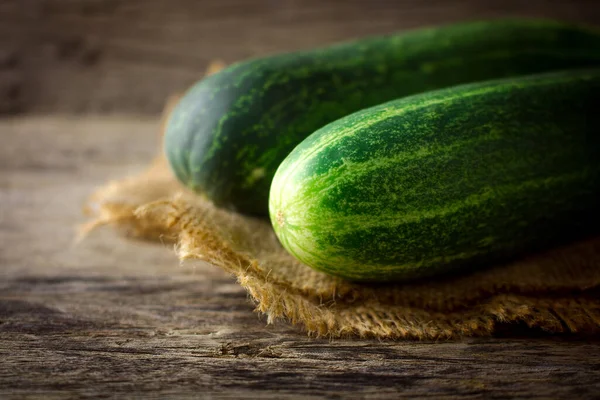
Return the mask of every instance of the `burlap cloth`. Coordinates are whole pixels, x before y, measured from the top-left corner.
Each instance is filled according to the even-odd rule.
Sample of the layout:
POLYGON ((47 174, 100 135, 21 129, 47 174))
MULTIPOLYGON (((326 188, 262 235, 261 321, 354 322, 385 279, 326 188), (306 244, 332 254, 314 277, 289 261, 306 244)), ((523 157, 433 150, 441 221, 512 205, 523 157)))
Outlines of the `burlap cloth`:
MULTIPOLYGON (((500 323, 518 323, 552 332, 576 332, 596 335, 600 330, 600 238, 571 245, 513 263, 432 282, 375 286, 355 284, 320 273, 296 261, 280 246, 268 221, 251 218, 222 210, 182 187, 171 173, 160 147, 160 135, 149 133, 148 140, 157 140, 158 155, 146 171, 138 176, 109 182, 92 194, 83 211, 93 219, 83 227, 84 234, 101 225, 110 224, 126 236, 174 243, 179 259, 201 259, 222 268, 237 278, 237 282, 247 290, 255 302, 257 311, 267 314, 269 322, 281 317, 304 328, 307 333, 319 336, 338 337, 352 336, 394 339, 405 338, 444 339, 492 334, 500 323)), ((167 102, 162 124, 176 99, 175 95, 167 102)), ((209 68, 208 74, 217 70, 223 65, 216 63, 209 68)))

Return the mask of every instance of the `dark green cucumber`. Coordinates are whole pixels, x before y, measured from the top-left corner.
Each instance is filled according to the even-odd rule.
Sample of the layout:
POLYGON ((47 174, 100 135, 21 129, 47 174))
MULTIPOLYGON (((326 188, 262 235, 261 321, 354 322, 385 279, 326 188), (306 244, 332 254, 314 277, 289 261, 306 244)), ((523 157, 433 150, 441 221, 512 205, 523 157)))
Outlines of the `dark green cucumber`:
POLYGON ((324 125, 350 113, 407 95, 463 83, 562 69, 600 65, 600 35, 598 30, 545 20, 497 20, 455 24, 363 39, 322 48, 276 55, 241 62, 203 79, 188 91, 174 110, 168 123, 165 136, 166 154, 177 178, 193 190, 206 196, 219 206, 250 214, 268 215, 268 195, 270 183, 279 164, 298 143, 324 125))
POLYGON ((276 233, 284 247, 299 260, 316 269, 352 280, 385 282, 405 280, 485 266, 571 242, 600 232, 600 69, 535 74, 531 76, 467 84, 411 96, 351 114, 320 129, 298 145, 281 164, 274 178, 270 195, 270 217, 276 233))

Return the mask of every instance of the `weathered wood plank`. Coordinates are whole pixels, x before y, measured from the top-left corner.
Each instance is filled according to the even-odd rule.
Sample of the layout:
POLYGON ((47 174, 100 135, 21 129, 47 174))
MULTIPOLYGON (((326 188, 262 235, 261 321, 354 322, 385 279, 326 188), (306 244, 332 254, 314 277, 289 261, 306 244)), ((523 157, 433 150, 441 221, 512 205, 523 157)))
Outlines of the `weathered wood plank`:
POLYGON ((95 186, 140 170, 154 155, 158 120, 134 118, 106 118, 32 117, 0 120, 0 131, 5 139, 0 149, 0 398, 18 398, 31 395, 46 398, 121 396, 134 393, 138 397, 301 398, 452 398, 595 398, 600 392, 600 343, 598 339, 546 337, 506 337, 442 343, 310 339, 297 329, 282 322, 269 327, 255 312, 245 292, 229 276, 213 266, 200 263, 180 265, 169 245, 127 241, 104 228, 74 247, 74 225, 83 221, 80 205, 95 186))
POLYGON ((130 112, 152 114, 160 113, 165 98, 172 93, 185 89, 200 77, 211 60, 222 59, 229 63, 244 58, 282 51, 292 51, 373 34, 379 34, 433 24, 447 23, 466 19, 511 16, 551 17, 594 24, 600 23, 600 1, 578 0, 548 3, 544 0, 516 1, 494 0, 431 1, 409 0, 401 1, 289 0, 285 1, 257 0, 196 1, 192 0, 24 0, 3 0, 0 4, 0 46, 16 47, 15 57, 19 60, 14 73, 20 77, 6 89, 0 88, 0 112, 76 112, 111 113, 130 112))

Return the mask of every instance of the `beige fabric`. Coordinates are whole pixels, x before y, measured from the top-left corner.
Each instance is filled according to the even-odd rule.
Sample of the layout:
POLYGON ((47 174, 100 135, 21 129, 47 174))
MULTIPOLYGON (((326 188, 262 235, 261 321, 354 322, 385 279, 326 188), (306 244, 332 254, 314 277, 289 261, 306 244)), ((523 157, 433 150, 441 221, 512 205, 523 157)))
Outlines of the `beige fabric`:
MULTIPOLYGON (((161 151, 157 149, 159 154, 147 171, 137 177, 109 182, 92 195, 84 210, 93 220, 82 229, 85 234, 99 225, 109 224, 131 237, 174 242, 180 259, 203 259, 231 273, 256 301, 257 311, 267 314, 269 322, 281 317, 301 326, 310 334, 333 337, 355 336, 383 338, 415 338, 438 339, 492 334, 499 323, 524 322, 527 326, 541 328, 551 332, 577 332, 591 334, 600 332, 600 238, 577 244, 496 268, 435 282, 414 284, 373 286, 350 283, 313 270, 295 260, 280 246, 268 221, 258 220, 222 210, 182 187, 173 176, 161 151)), ((175 96, 166 104, 165 117, 176 100, 175 96)), ((210 70, 215 72, 222 66, 215 63, 210 70)), ((148 140, 157 140, 150 134, 148 140)))

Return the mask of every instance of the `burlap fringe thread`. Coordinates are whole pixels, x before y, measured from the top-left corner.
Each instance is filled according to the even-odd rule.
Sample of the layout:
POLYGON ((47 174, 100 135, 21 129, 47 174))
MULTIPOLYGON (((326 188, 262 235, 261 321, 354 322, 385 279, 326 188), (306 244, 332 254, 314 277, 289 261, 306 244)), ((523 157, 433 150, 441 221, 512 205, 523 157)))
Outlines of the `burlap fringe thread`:
MULTIPOLYGON (((284 318, 294 324, 301 324, 310 335, 334 337, 357 336, 384 339, 445 339, 493 334, 499 323, 522 323, 551 332, 575 332, 596 335, 600 330, 600 238, 580 243, 507 265, 441 281, 408 285, 371 286, 355 284, 317 272, 293 259, 279 244, 268 221, 254 219, 222 210, 182 187, 171 174, 162 152, 149 168, 139 176, 109 183, 92 195, 83 211, 94 219, 83 227, 84 234, 101 225, 109 224, 131 237, 174 242, 179 259, 201 259, 220 267, 235 276, 256 302, 256 310, 267 315, 269 324, 277 318, 284 318)), ((178 97, 174 96, 167 104, 163 118, 163 125, 166 117, 178 97)), ((222 68, 221 62, 209 67, 209 73, 222 68)))

